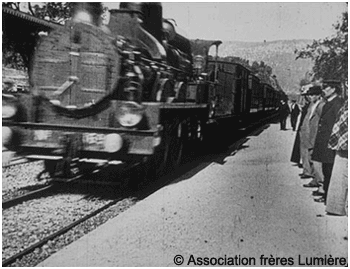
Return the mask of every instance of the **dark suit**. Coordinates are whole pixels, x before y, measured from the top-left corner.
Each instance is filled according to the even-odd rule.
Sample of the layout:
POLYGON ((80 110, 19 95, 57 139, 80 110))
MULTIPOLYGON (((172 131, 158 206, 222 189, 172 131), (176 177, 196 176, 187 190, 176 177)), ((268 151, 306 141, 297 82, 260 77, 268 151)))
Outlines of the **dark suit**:
POLYGON ((280 126, 281 130, 286 130, 286 120, 290 112, 289 107, 287 103, 281 103, 279 106, 279 112, 280 122, 280 126))
POLYGON ((296 126, 297 121, 300 111, 299 106, 295 103, 293 105, 292 103, 291 112, 291 125, 294 132, 296 128, 296 126))
POLYGON ((330 101, 326 103, 323 107, 321 116, 318 124, 318 128, 314 146, 314 150, 312 156, 312 160, 324 163, 333 163, 334 161, 335 154, 332 150, 327 147, 328 143, 337 114, 340 109, 342 105, 342 98, 337 97, 330 101))
POLYGON ((322 113, 319 121, 317 133, 312 156, 312 160, 317 162, 322 163, 322 170, 324 178, 324 185, 325 197, 326 199, 329 184, 333 167, 334 160, 335 156, 335 151, 328 148, 328 143, 332 130, 334 124, 336 120, 336 116, 342 105, 342 99, 337 96, 332 100, 326 103, 323 107, 322 113))

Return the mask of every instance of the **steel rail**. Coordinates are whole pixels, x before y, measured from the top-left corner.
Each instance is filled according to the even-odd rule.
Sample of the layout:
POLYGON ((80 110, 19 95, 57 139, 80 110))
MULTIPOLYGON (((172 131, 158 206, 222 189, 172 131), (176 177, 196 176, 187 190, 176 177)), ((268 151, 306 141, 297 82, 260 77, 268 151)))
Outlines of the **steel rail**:
POLYGON ((39 160, 33 159, 29 159, 25 157, 19 157, 21 158, 17 158, 10 160, 10 162, 6 164, 2 165, 2 168, 6 168, 18 165, 34 162, 39 160))
POLYGON ((48 185, 48 186, 43 187, 34 191, 28 193, 18 197, 2 202, 2 209, 4 210, 24 202, 38 197, 54 189, 56 186, 52 185, 48 185))
POLYGON ((42 246, 49 241, 65 233, 86 220, 89 219, 94 216, 106 209, 114 205, 118 202, 122 200, 122 198, 118 198, 120 199, 115 200, 85 216, 78 220, 66 226, 54 233, 42 239, 38 242, 9 258, 5 259, 2 263, 2 266, 5 267, 10 265, 15 262, 19 259, 35 250, 37 248, 42 246))

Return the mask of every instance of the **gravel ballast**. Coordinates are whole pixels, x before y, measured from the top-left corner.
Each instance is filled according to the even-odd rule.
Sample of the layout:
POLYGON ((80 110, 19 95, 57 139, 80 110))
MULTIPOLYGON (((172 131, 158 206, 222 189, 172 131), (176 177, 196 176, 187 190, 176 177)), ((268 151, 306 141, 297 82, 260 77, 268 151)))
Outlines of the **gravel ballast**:
MULTIPOLYGON (((14 207, 3 212, 3 257, 3 261, 13 255, 36 243, 51 234, 98 209, 112 200, 85 199, 83 195, 73 194, 60 194, 54 196, 33 200, 14 207)), ((116 216, 127 209, 135 203, 135 199, 131 198, 125 198, 113 206, 105 210, 75 227, 64 234, 50 241, 41 247, 34 250, 34 252, 27 255, 11 266, 35 266, 36 264, 70 243, 99 226, 99 225, 116 216)))
POLYGON ((44 165, 42 161, 37 161, 35 162, 25 163, 2 168, 2 202, 25 194, 47 184, 47 178, 44 177, 44 179, 40 181, 37 180, 37 175, 44 170, 44 165))
MULTIPOLYGON (((110 203, 121 195, 110 196, 111 189, 106 190, 107 197, 103 197, 103 192, 96 196, 91 193, 82 193, 79 189, 69 193, 53 193, 49 196, 27 201, 19 205, 3 210, 2 219, 2 260, 4 261, 59 230, 88 215, 98 209, 110 203)), ((23 266, 30 267, 34 266, 62 248, 67 245, 93 230, 110 219, 115 217, 136 203, 137 199, 132 197, 128 197, 121 200, 114 205, 106 209, 74 227, 65 233, 49 241, 41 247, 36 248, 33 252, 26 255, 9 266, 23 266)), ((43 161, 36 161, 27 163, 3 167, 2 172, 2 202, 6 201, 23 195, 47 185, 50 179, 47 173, 41 175, 41 181, 36 178, 44 169, 44 165, 43 161)))

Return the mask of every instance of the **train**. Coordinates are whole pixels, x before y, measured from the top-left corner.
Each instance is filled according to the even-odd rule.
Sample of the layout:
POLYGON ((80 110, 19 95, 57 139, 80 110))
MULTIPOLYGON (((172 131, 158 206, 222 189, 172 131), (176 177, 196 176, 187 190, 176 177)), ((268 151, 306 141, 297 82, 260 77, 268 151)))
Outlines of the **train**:
POLYGON ((119 9, 110 10, 110 18, 107 26, 101 24, 99 8, 95 3, 84 3, 79 6, 73 16, 63 27, 55 29, 46 36, 42 36, 36 48, 30 74, 30 92, 26 94, 3 94, 2 99, 3 146, 26 158, 44 160, 45 170, 54 180, 66 182, 104 167, 130 167, 141 163, 148 178, 155 178, 180 166, 184 156, 220 139, 220 130, 235 130, 243 121, 251 121, 275 112, 284 93, 261 81, 246 67, 238 63, 223 61, 217 56, 221 40, 191 40, 180 34, 173 20, 163 18, 161 3, 128 3, 122 2, 119 9), (208 54, 213 47, 215 51, 214 57, 208 54))

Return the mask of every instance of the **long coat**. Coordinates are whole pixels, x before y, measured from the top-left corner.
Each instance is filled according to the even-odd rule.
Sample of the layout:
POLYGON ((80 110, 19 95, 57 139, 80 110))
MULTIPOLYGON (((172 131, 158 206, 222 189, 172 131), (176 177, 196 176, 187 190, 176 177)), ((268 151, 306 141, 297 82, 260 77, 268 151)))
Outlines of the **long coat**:
POLYGON ((287 103, 283 103, 285 104, 280 104, 279 106, 279 110, 280 120, 281 120, 288 117, 288 116, 290 112, 290 111, 289 107, 287 103))
POLYGON ((332 100, 326 103, 323 107, 322 113, 319 121, 317 133, 313 152, 312 156, 312 160, 324 163, 334 163, 335 152, 327 147, 328 143, 337 114, 342 105, 342 98, 337 97, 332 100))
POLYGON ((291 110, 291 118, 297 118, 300 112, 300 110, 298 104, 295 104, 293 108, 291 110))
POLYGON ((309 103, 306 103, 303 107, 302 109, 300 121, 296 135, 293 147, 290 161, 296 163, 300 164, 300 157, 301 159, 300 152, 300 132, 301 124, 303 121, 306 115, 309 105, 309 103))
POLYGON ((318 126, 319 122, 325 102, 321 100, 317 105, 314 111, 310 117, 311 111, 311 106, 307 109, 309 110, 304 120, 300 129, 300 135, 301 145, 305 148, 311 149, 314 148, 315 141, 318 129, 318 126))

